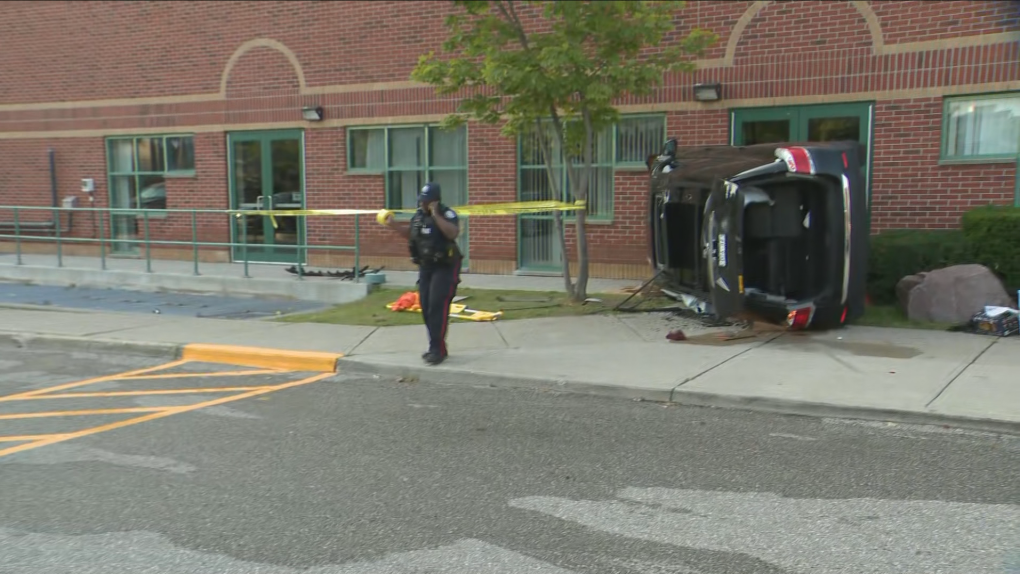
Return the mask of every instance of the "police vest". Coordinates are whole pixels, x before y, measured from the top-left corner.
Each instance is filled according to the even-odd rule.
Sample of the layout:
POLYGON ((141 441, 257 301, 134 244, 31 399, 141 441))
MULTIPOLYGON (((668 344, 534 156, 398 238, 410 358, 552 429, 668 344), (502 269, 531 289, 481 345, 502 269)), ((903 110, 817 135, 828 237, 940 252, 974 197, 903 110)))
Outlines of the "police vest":
MULTIPOLYGON (((411 258, 414 263, 420 265, 434 265, 448 263, 460 255, 459 249, 456 242, 446 237, 435 223, 433 216, 419 210, 412 218, 410 223, 409 248, 411 258)), ((440 211, 446 211, 447 207, 440 205, 440 211)))

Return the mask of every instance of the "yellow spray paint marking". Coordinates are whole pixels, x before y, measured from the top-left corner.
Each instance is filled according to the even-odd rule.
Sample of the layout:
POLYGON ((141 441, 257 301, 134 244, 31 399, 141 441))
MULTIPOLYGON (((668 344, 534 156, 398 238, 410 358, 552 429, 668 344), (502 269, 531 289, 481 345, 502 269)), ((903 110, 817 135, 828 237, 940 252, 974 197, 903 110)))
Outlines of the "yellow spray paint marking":
POLYGON ((64 436, 64 434, 45 434, 41 435, 0 436, 0 442, 23 442, 36 441, 64 436))
POLYGON ((269 388, 271 386, 243 386, 239 387, 215 387, 180 389, 164 389, 137 391, 88 392, 49 394, 24 397, 15 400, 35 400, 56 399, 126 397, 137 396, 207 393, 230 392, 238 392, 269 388))
POLYGON ((145 374, 160 370, 171 368, 185 364, 187 361, 179 360, 157 366, 113 375, 102 376, 42 389, 20 393, 14 395, 0 396, 0 402, 15 400, 25 397, 29 397, 48 393, 53 391, 62 390, 103 382, 115 381, 122 378, 145 374))
POLYGON ((333 372, 321 373, 296 381, 250 391, 232 396, 224 397, 186 406, 164 408, 150 414, 130 419, 59 435, 55 435, 25 444, 15 446, 0 450, 1 457, 69 440, 129 426, 207 407, 219 405, 276 391, 312 383, 333 376, 333 372))
POLYGON ((188 373, 179 373, 150 375, 128 376, 119 377, 118 380, 154 380, 165 379, 188 378, 200 378, 224 376, 247 376, 269 374, 283 374, 289 371, 274 369, 260 369, 258 370, 245 370, 218 372, 188 373))
POLYGON ((0 414, 0 420, 8 420, 55 417, 74 416, 101 415, 156 412, 164 410, 163 408, 154 408, 135 407, 131 408, 96 409, 88 410, 64 411, 40 412, 5 414, 0 414))

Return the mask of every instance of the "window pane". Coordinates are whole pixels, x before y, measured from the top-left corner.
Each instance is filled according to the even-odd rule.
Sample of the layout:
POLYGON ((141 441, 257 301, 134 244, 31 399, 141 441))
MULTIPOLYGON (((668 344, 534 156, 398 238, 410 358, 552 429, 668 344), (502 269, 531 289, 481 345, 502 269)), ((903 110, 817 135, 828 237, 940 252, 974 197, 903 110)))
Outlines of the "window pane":
POLYGON ((742 122, 741 127, 742 145, 750 145, 772 143, 780 143, 790 141, 790 121, 786 119, 780 120, 769 120, 742 122))
POLYGON ((463 125, 454 130, 446 130, 435 127, 429 129, 429 166, 434 167, 467 167, 467 160, 466 129, 463 125))
POLYGON ((164 177, 159 175, 139 176, 139 185, 140 189, 138 195, 139 207, 143 209, 166 209, 166 189, 164 177))
POLYGON ((394 209, 413 209, 417 207, 417 197, 425 182, 425 172, 421 170, 408 170, 406 171, 392 171, 387 174, 387 208, 394 209))
POLYGON ((431 170, 430 174, 432 180, 441 186, 442 194, 442 202, 449 206, 461 206, 467 204, 467 171, 462 169, 456 170, 431 170))
POLYGON ((117 139, 109 141, 110 164, 113 172, 118 173, 130 173, 134 171, 134 147, 133 140, 129 139, 117 139))
POLYGON ((425 133, 424 128, 401 128, 389 130, 390 166, 397 168, 424 167, 425 133))
MULTIPOLYGON (((593 163, 601 165, 608 165, 612 163, 612 126, 606 128, 594 138, 593 163)), ((580 154, 571 160, 579 165, 583 165, 584 159, 582 149, 580 154)))
POLYGON ((545 160, 542 140, 543 136, 546 140, 545 146, 549 148, 553 156, 553 166, 561 165, 562 160, 560 156, 560 147, 551 127, 540 135, 537 131, 533 130, 521 135, 520 140, 520 165, 525 166, 545 166, 545 160))
POLYGON ((113 176, 111 183, 111 207, 115 209, 132 209, 137 207, 136 198, 137 198, 135 185, 136 181, 135 176, 113 176))
POLYGON ((349 169, 366 169, 381 170, 385 168, 385 131, 381 129, 359 129, 350 131, 349 169))
MULTIPOLYGON (((547 176, 546 168, 534 167, 529 168, 522 168, 520 171, 520 180, 519 201, 527 202, 530 201, 550 201, 559 199, 554 194, 554 190, 547 176)), ((559 169, 554 173, 562 173, 559 169)))
POLYGON ((167 169, 170 171, 190 171, 195 169, 195 165, 194 138, 189 136, 171 137, 166 138, 167 156, 167 169))
POLYGON ((137 140, 138 152, 138 171, 145 172, 164 172, 165 168, 162 138, 141 138, 137 140))
MULTIPOLYGON (((608 166, 595 168, 595 173, 593 179, 589 181, 587 200, 587 213, 589 217, 608 218, 612 216, 614 180, 614 169, 608 166)), ((565 193, 569 201, 574 201, 571 192, 568 188, 565 193)))
POLYGON ((616 163, 637 163, 644 164, 648 156, 658 153, 666 139, 665 130, 665 122, 663 117, 649 117, 645 118, 621 118, 617 126, 616 163))
POLYGON ((1020 95, 1012 98, 960 101, 950 103, 948 109, 946 147, 945 156, 950 157, 958 157, 1000 155, 1014 155, 1020 152, 1020 95))

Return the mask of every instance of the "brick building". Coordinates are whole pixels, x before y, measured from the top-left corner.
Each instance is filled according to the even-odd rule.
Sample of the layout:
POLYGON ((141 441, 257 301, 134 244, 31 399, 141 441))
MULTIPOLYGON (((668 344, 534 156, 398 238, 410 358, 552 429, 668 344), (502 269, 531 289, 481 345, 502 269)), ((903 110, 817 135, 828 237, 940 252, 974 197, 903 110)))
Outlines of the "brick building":
MULTIPOLYGON (((48 150, 53 150, 56 197, 98 207, 170 209, 408 207, 425 178, 442 182, 449 203, 481 203, 550 198, 535 146, 502 138, 495 127, 471 124, 457 134, 431 128, 457 104, 408 79, 418 55, 439 46, 448 2, 117 2, 2 2, 0 8, 0 204, 47 206, 52 200, 48 150), (305 109, 322 109, 318 121, 305 119, 305 109), (93 180, 94 192, 83 192, 84 180, 93 180)), ((873 229, 954 227, 965 209, 990 202, 1011 204, 1020 198, 1020 1, 692 1, 677 19, 679 35, 692 25, 718 32, 721 41, 699 61, 696 74, 670 76, 655 97, 621 102, 622 121, 607 135, 599 155, 599 176, 590 199, 592 275, 597 277, 640 278, 648 274, 644 159, 669 135, 686 144, 738 144, 793 139, 857 138, 867 146, 873 229), (695 83, 719 84, 719 100, 701 102, 693 96, 695 83)), ((549 216, 473 218, 462 239, 471 273, 553 272, 561 261, 549 216)), ((281 263, 305 256, 311 265, 349 265, 350 256, 287 248, 305 237, 309 245, 354 245, 353 218, 320 217, 271 225, 253 217, 244 231, 249 261, 281 263)), ((155 211, 149 216, 75 217, 70 233, 79 238, 108 237, 108 247, 129 257, 138 247, 115 241, 148 233, 151 239, 190 241, 194 229, 191 214, 155 211)), ((406 246, 366 218, 359 229, 364 262, 407 269, 406 246)), ((201 214, 193 219, 197 238, 223 243, 243 232, 224 215, 201 214)), ((207 260, 239 260, 242 254, 211 247, 201 255, 207 260)), ((190 247, 154 249, 160 257, 191 257, 190 247)), ((94 253, 98 246, 84 243, 66 249, 94 253)), ((10 230, 10 209, 0 213, 10 230)))

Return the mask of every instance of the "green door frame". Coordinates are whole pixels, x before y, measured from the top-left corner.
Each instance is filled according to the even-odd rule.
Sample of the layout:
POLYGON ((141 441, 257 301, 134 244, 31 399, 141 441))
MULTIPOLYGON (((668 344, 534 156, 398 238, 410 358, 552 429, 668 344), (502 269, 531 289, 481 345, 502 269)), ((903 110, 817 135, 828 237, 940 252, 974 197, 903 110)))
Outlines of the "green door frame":
MULTIPOLYGON (((227 137, 228 180, 231 209, 238 210, 240 202, 237 193, 234 165, 234 144, 240 142, 259 142, 262 189, 261 197, 272 199, 273 193, 272 141, 296 140, 299 142, 301 183, 301 209, 305 209, 307 204, 306 191, 305 146, 303 130, 295 129, 289 130, 251 131, 228 132, 227 137)), ((305 265, 307 257, 307 230, 303 216, 296 219, 297 245, 278 249, 275 240, 275 230, 271 217, 261 217, 265 241, 258 245, 248 244, 248 263, 287 263, 305 265)), ((244 262, 244 249, 240 244, 243 238, 238 231, 238 227, 231 217, 231 261, 244 262)))
POLYGON ((808 121, 815 118, 844 117, 854 116, 860 118, 861 132, 859 142, 866 146, 865 171, 864 178, 866 186, 869 211, 869 228, 871 202, 874 131, 874 102, 857 102, 761 108, 739 108, 730 110, 730 145, 743 145, 741 125, 746 122, 788 119, 790 123, 790 139, 795 142, 808 141, 808 121))

